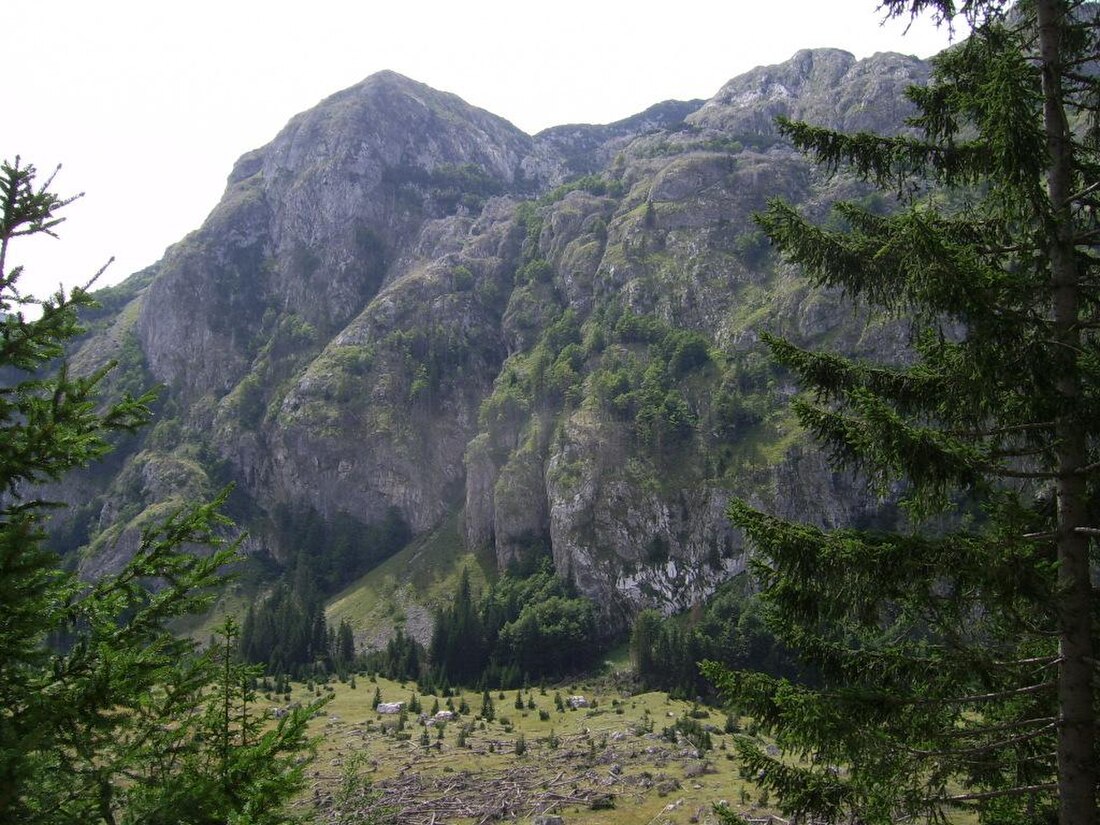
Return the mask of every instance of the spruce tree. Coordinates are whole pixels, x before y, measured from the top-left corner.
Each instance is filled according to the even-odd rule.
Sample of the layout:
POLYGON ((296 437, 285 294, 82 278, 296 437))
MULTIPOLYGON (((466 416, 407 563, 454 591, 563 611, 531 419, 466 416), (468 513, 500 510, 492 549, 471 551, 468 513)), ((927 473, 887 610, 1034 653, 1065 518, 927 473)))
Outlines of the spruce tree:
MULTIPOLYGON (((853 530, 828 532, 773 517, 734 501, 729 514, 754 547, 753 563, 777 634, 816 666, 824 685, 819 689, 709 664, 705 669, 728 697, 801 761, 772 757, 741 739, 741 755, 786 812, 837 821, 892 822, 908 818, 936 821, 955 806, 974 809, 982 823, 1096 823, 1098 598, 1089 574, 1097 565, 1097 474, 1100 468, 1100 349, 1097 345, 1100 227, 1100 87, 1095 60, 1100 51, 1100 12, 1095 4, 1049 0, 1009 3, 973 0, 962 4, 973 35, 937 58, 929 87, 911 90, 916 136, 847 135, 801 123, 782 122, 781 131, 831 169, 846 169, 899 195, 899 209, 883 217, 849 202, 835 205, 836 226, 815 226, 780 202, 759 219, 775 245, 817 284, 840 289, 882 313, 912 318, 913 363, 906 365, 873 363, 802 349, 778 337, 765 337, 775 359, 793 372, 807 392, 794 406, 801 423, 843 464, 862 472, 880 492, 903 488, 910 526, 892 535, 853 530)), ((930 9, 948 24, 957 14, 952 0, 885 0, 888 14, 903 15, 930 9)))
POLYGON ((429 653, 432 670, 439 681, 462 684, 472 684, 481 676, 486 664, 484 629, 472 591, 468 567, 464 568, 453 604, 449 608, 440 610, 435 619, 429 653))
POLYGON ((480 714, 481 719, 485 721, 492 721, 495 717, 495 706, 488 690, 483 690, 482 703, 480 714))
POLYGON ((337 668, 344 671, 353 667, 355 663, 355 649, 353 632, 350 623, 345 619, 341 619, 335 645, 334 657, 337 668))
POLYGON ((52 505, 40 499, 43 482, 56 481, 108 452, 113 434, 138 428, 149 419, 152 394, 107 404, 98 393, 110 366, 89 375, 73 375, 62 360, 66 346, 82 333, 77 312, 93 303, 86 289, 59 292, 42 302, 20 292, 21 266, 9 266, 13 242, 24 236, 54 232, 67 201, 36 181, 35 168, 17 160, 0 164, 0 796, 0 821, 29 825, 88 823, 284 822, 289 818, 283 805, 301 786, 308 712, 304 708, 268 726, 254 711, 251 687, 255 672, 240 669, 230 653, 237 649, 236 628, 226 626, 227 639, 203 653, 168 630, 170 621, 209 606, 212 590, 224 580, 219 570, 237 558, 235 545, 224 538, 230 524, 218 513, 227 493, 212 502, 194 505, 145 530, 138 551, 122 570, 93 582, 80 581, 48 550, 44 524, 52 505), (181 548, 207 545, 209 553, 192 555, 181 548))

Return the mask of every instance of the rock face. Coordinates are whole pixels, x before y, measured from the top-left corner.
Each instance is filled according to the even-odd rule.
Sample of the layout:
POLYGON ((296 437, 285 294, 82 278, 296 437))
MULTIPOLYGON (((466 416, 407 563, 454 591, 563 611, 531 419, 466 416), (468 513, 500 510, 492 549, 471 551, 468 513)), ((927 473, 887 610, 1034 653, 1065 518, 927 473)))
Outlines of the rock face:
MULTIPOLYGON (((138 333, 153 373, 189 399, 209 394, 219 398, 247 373, 269 332, 270 314, 294 314, 329 337, 355 319, 382 286, 400 272, 394 264, 405 252, 412 252, 426 221, 482 201, 486 195, 517 187, 521 159, 530 153, 532 140, 505 121, 391 72, 383 72, 327 99, 311 110, 295 117, 268 146, 242 156, 230 176, 225 196, 200 230, 170 251, 148 291, 138 333)), ((441 243, 420 251, 430 255, 446 251, 441 243)))
POLYGON ((158 424, 83 488, 87 510, 67 528, 92 568, 115 565, 142 518, 179 496, 238 482, 234 515, 253 531, 252 552, 285 561, 302 535, 279 527, 306 513, 325 525, 346 517, 368 526, 396 513, 417 535, 434 530, 455 507, 464 507, 464 540, 470 549, 490 549, 502 568, 548 559, 604 610, 607 628, 622 628, 640 608, 687 609, 744 566, 742 541, 723 518, 731 494, 823 524, 840 525, 871 516, 879 505, 851 479, 835 474, 796 430, 785 407, 793 388, 756 346, 760 329, 775 330, 802 343, 905 357, 904 329, 864 319, 837 295, 813 291, 772 255, 750 216, 778 195, 819 216, 838 197, 866 197, 859 185, 842 177, 827 179, 778 137, 772 120, 779 114, 848 129, 897 131, 906 112, 902 89, 927 77, 926 63, 890 53, 859 61, 843 51, 815 50, 731 80, 710 101, 665 102, 617 124, 561 126, 530 137, 498 117, 391 72, 380 73, 296 116, 269 145, 242 156, 231 173, 224 197, 201 227, 174 246, 156 266, 113 290, 79 358, 91 365, 124 352, 119 382, 148 378, 168 385, 158 424))
POLYGON ((911 111, 904 93, 909 86, 926 82, 929 64, 914 57, 880 53, 861 61, 844 51, 833 49, 801 50, 784 64, 757 68, 730 81, 697 112, 687 119, 694 125, 735 134, 775 134, 774 118, 782 116, 848 132, 895 132, 911 111))

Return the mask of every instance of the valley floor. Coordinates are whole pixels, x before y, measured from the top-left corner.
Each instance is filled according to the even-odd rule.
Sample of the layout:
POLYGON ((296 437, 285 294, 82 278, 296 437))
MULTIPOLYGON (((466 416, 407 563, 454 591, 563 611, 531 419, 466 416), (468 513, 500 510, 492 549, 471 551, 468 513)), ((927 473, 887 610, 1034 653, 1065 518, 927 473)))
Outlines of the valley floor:
MULTIPOLYGON (((319 741, 318 756, 310 770, 310 799, 302 802, 317 808, 325 822, 374 822, 367 814, 388 809, 394 821, 409 825, 506 821, 533 822, 543 815, 560 816, 566 825, 637 823, 717 823, 712 804, 724 800, 742 815, 766 820, 771 812, 757 788, 739 776, 722 712, 697 709, 698 721, 709 730, 713 749, 701 752, 680 734, 661 732, 692 712, 692 705, 656 692, 625 697, 610 684, 582 683, 522 691, 523 710, 515 708, 516 690, 492 694, 496 718, 481 721, 482 695, 470 691, 451 699, 457 709, 464 699, 472 712, 440 726, 423 724, 411 713, 399 731, 396 716, 378 714, 371 706, 377 688, 384 702, 410 701, 416 685, 358 678, 354 689, 346 682, 313 688, 296 684, 291 701, 329 692, 333 697, 312 724, 319 741), (569 708, 568 698, 582 694, 591 707, 569 708), (555 693, 564 698, 564 709, 557 709, 555 693)), ((417 697, 426 714, 437 700, 442 708, 447 700, 431 696, 417 697)))
MULTIPOLYGON (((441 725, 426 723, 436 705, 445 710, 446 698, 416 695, 423 713, 381 714, 372 707, 377 692, 382 702, 412 702, 416 685, 360 676, 352 682, 293 686, 290 703, 329 695, 330 700, 310 723, 317 742, 317 757, 309 769, 309 791, 298 805, 329 825, 482 825, 499 821, 559 825, 718 825, 713 805, 723 802, 753 825, 786 823, 764 793, 740 773, 725 713, 651 692, 631 695, 612 676, 519 691, 522 709, 516 707, 518 691, 492 692, 493 719, 482 719, 483 694, 468 690, 450 698, 455 709, 467 704, 469 711, 441 725), (709 737, 710 749, 701 750, 674 728, 678 721, 694 718, 709 737), (570 696, 583 696, 589 707, 569 707, 570 696)), ((266 701, 273 708, 286 706, 285 696, 271 696, 266 701)), ((972 819, 956 814, 947 818, 957 825, 972 825, 972 819)), ((751 734, 751 721, 741 717, 736 723, 751 734)))

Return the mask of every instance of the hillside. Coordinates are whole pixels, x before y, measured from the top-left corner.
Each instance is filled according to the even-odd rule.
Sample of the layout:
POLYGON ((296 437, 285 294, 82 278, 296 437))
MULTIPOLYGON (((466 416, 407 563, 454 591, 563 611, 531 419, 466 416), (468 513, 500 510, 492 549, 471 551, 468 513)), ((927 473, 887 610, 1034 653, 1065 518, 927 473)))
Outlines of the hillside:
POLYGON ((645 606, 668 613, 688 609, 745 566, 741 538, 724 519, 725 502, 735 493, 775 513, 830 526, 874 521, 881 505, 849 477, 835 473, 795 428, 784 403, 795 390, 756 346, 760 330, 775 330, 803 344, 849 353, 903 358, 907 332, 901 323, 870 322, 838 294, 815 291, 774 258, 751 216, 774 196, 819 217, 837 197, 864 198, 863 189, 845 177, 827 177, 777 136, 772 118, 782 114, 844 129, 898 131, 907 112, 901 90, 928 77, 927 63, 892 53, 858 61, 845 52, 815 49, 733 79, 707 101, 664 102, 616 124, 560 126, 529 136, 500 118, 392 72, 379 73, 294 117, 269 144, 240 157, 211 216, 153 266, 101 295, 103 305, 73 361, 84 370, 116 357, 115 390, 163 383, 155 427, 122 445, 109 462, 55 490, 76 505, 55 521, 55 542, 89 575, 117 568, 134 548, 142 525, 180 500, 236 483, 230 514, 250 533, 245 548, 253 562, 242 587, 253 593, 299 555, 317 566, 332 594, 367 574, 411 538, 423 548, 445 547, 436 571, 444 581, 467 552, 499 568, 528 568, 543 557, 599 606, 607 633, 621 630, 645 606))

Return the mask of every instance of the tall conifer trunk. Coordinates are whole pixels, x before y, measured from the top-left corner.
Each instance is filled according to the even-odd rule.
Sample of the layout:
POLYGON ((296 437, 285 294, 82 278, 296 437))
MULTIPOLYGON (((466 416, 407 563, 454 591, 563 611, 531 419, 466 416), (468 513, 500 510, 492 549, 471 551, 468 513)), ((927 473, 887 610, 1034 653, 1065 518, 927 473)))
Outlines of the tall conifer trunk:
POLYGON ((1096 821, 1095 715, 1093 705, 1093 656, 1091 634, 1091 584, 1089 572, 1089 537, 1082 529, 1087 527, 1087 492, 1084 468, 1089 463, 1085 427, 1080 419, 1080 326, 1081 300, 1075 256, 1072 215, 1073 155, 1062 85, 1062 38, 1067 10, 1058 0, 1040 0, 1036 3, 1042 82, 1044 127, 1050 159, 1047 180, 1050 209, 1049 250, 1053 304, 1053 338, 1057 346, 1057 389, 1064 404, 1056 427, 1057 489, 1057 550, 1061 601, 1059 607, 1060 654, 1059 665, 1058 773, 1061 825, 1093 825, 1096 821))

